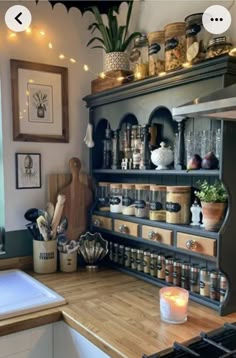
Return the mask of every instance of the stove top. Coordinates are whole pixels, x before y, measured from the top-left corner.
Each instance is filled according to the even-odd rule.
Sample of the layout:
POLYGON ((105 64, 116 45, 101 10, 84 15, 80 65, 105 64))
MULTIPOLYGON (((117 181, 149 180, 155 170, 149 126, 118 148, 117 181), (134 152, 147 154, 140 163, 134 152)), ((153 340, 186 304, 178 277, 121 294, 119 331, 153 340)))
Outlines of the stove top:
POLYGON ((220 328, 209 333, 201 332, 199 337, 193 339, 185 344, 181 344, 177 342, 174 342, 173 347, 155 354, 148 356, 144 354, 142 358, 191 358, 195 357, 206 358, 228 358, 232 357, 236 358, 236 323, 231 324, 226 322, 223 327, 220 328))

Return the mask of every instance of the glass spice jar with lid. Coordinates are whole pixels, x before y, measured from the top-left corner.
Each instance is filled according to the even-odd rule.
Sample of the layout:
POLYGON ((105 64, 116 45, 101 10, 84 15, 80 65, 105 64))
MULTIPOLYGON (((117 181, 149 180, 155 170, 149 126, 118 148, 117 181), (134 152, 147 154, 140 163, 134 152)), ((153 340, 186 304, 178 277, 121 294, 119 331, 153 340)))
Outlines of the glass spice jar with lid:
POLYGON ((145 33, 134 39, 134 47, 131 52, 129 57, 131 64, 131 69, 133 69, 134 73, 134 79, 137 80, 142 79, 148 77, 148 41, 147 36, 145 33))
POLYGON ((202 20, 203 13, 197 13, 189 15, 185 18, 186 28, 186 46, 187 48, 186 53, 187 61, 190 63, 197 63, 205 59, 207 47, 207 43, 209 39, 210 33, 206 31, 203 25, 202 20))
POLYGON ((100 182, 98 183, 97 192, 97 209, 100 211, 109 211, 110 209, 110 183, 106 182, 100 182))
POLYGON ((182 64, 186 62, 186 39, 185 35, 186 27, 185 22, 177 22, 166 25, 164 29, 165 33, 165 70, 170 71, 178 69, 182 67, 182 64))
POLYGON ((145 218, 149 216, 149 185, 143 184, 137 184, 139 185, 135 185, 135 216, 141 218, 145 218))
POLYGON ((191 187, 189 186, 167 186, 166 188, 167 192, 166 201, 166 221, 167 223, 176 224, 189 224, 190 216, 191 193, 191 187))
POLYGON ((231 41, 228 37, 224 36, 219 36, 221 37, 216 37, 211 39, 208 44, 207 51, 207 59, 212 58, 219 56, 228 54, 232 49, 233 47, 231 41))
POLYGON ((127 183, 128 184, 122 184, 122 214, 127 215, 135 215, 135 209, 134 205, 135 199, 135 186, 136 185, 127 183))
POLYGON ((112 183, 110 185, 110 212, 115 213, 122 213, 122 184, 112 183))
POLYGON ((149 76, 157 75, 162 72, 165 71, 165 47, 164 49, 165 38, 164 31, 158 31, 154 32, 151 32, 147 34, 149 46, 148 50, 149 60, 149 76))
POLYGON ((166 209, 165 211, 166 203, 166 186, 154 185, 150 185, 150 204, 149 219, 152 220, 161 221, 165 221, 166 219, 166 209))

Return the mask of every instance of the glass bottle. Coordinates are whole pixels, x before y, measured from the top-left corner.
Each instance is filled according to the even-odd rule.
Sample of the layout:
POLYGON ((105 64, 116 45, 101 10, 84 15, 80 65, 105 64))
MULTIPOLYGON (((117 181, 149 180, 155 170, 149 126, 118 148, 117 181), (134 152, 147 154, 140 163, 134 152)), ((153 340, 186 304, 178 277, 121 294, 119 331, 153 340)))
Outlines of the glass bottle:
POLYGON ((145 34, 141 34, 141 36, 135 38, 134 43, 134 47, 131 52, 129 57, 131 64, 131 69, 133 69, 134 73, 134 79, 137 80, 142 79, 148 76, 148 42, 147 35, 145 34))
POLYGON ((221 130, 219 127, 216 132, 215 141, 215 155, 219 161, 220 162, 221 146, 221 130))
POLYGON ((111 131, 109 123, 108 122, 105 132, 105 138, 103 141, 103 163, 102 168, 105 169, 111 169, 112 157, 112 142, 111 131))
POLYGON ((137 126, 136 139, 134 139, 133 144, 134 145, 132 157, 133 159, 133 169, 140 169, 141 159, 141 126, 137 126))
POLYGON ((119 130, 115 130, 113 133, 112 144, 112 164, 111 168, 114 170, 120 168, 120 161, 119 154, 120 156, 119 147, 119 130))

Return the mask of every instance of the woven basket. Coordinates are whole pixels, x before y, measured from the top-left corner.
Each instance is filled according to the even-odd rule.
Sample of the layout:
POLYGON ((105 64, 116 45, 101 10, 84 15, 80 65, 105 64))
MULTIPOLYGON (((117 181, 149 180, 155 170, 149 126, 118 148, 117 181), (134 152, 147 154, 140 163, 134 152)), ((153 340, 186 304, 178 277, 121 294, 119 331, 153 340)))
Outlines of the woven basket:
POLYGON ((127 53, 123 52, 111 52, 105 54, 104 68, 104 72, 106 73, 110 71, 116 71, 120 70, 129 71, 130 68, 129 61, 127 53))

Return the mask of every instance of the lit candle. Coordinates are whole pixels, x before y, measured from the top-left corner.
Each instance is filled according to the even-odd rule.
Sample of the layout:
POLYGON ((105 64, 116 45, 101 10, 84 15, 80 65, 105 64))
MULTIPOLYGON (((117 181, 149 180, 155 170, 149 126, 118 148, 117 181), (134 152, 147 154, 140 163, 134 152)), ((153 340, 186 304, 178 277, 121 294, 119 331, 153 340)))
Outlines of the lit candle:
POLYGON ((160 290, 160 308, 161 320, 170 323, 177 324, 184 323, 187 319, 187 309, 189 296, 189 292, 187 290, 177 287, 165 287, 160 290))

